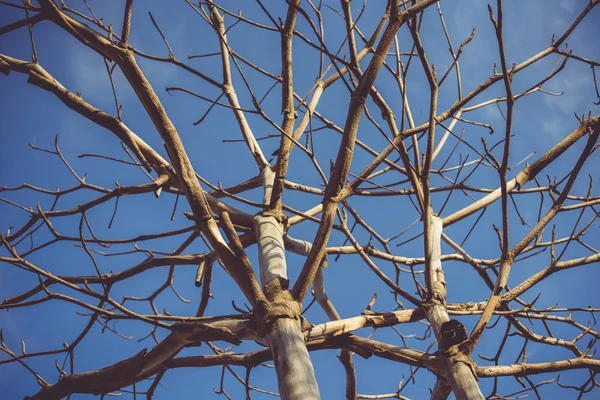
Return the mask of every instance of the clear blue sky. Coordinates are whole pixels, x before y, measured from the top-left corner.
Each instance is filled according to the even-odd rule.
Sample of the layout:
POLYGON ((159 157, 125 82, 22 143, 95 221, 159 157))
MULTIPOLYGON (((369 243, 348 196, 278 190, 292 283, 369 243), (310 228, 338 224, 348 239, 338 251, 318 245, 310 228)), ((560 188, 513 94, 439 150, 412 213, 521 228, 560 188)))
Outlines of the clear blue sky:
MULTIPOLYGON (((51 94, 27 83, 25 76, 15 73, 0 78, 0 186, 15 187, 25 182, 45 189, 70 188, 78 183, 57 157, 28 148, 29 143, 52 150, 57 133, 61 151, 80 176, 87 174, 87 182, 108 188, 149 182, 138 168, 95 158, 77 158, 86 152, 126 159, 116 136, 68 109, 51 94)), ((242 139, 231 110, 217 107, 200 126, 191 125, 207 110, 207 103, 181 92, 165 93, 164 87, 180 86, 214 99, 220 94, 216 88, 179 68, 138 58, 140 66, 153 85, 182 138, 196 171, 213 184, 233 185, 256 176, 259 172, 244 143, 223 143, 222 139, 242 139)), ((530 163, 578 126, 572 113, 599 113, 590 68, 571 60, 563 72, 543 87, 550 92, 564 92, 560 97, 536 93, 517 101, 513 131, 515 136, 510 165, 516 164, 533 152, 530 163)), ((134 5, 131 44, 143 52, 164 57, 168 53, 147 12, 151 11, 178 58, 217 80, 221 79, 219 57, 187 60, 187 56, 218 52, 218 39, 210 27, 183 1, 137 0, 134 5)), ((103 59, 48 21, 33 28, 39 63, 69 90, 79 93, 94 106, 115 116, 115 105, 103 59)), ((530 0, 525 2, 505 1, 505 38, 508 64, 519 63, 547 47, 553 34, 561 35, 589 1, 583 0, 530 0)), ((86 311, 67 303, 56 301, 0 313, 0 323, 6 344, 18 354, 24 337, 28 352, 56 349, 74 340, 89 319, 77 314, 86 311)), ((477 33, 460 58, 464 94, 492 75, 498 52, 485 1, 440 2, 455 50, 475 26, 477 33)), ((115 201, 93 209, 88 215, 95 234, 104 238, 126 238, 190 226, 183 214, 188 205, 180 198, 175 220, 170 222, 175 197, 164 193, 158 200, 151 194, 121 198, 114 225, 107 229, 115 201)), ((343 318, 361 314, 375 291, 379 296, 375 311, 391 311, 396 306, 388 290, 356 256, 345 256, 335 263, 332 256, 325 274, 327 292, 343 318)), ((97 324, 78 347, 75 372, 93 370, 118 361, 154 344, 151 338, 140 341, 150 329, 138 323, 119 321, 108 325, 133 339, 125 340, 97 324)), ((597 306, 597 266, 592 265, 556 275, 536 288, 524 300, 532 300, 538 292, 544 292, 537 306, 597 306)), ((407 197, 354 198, 350 202, 383 237, 392 237, 407 227, 418 217, 407 197)), ((240 23, 227 33, 233 50, 274 74, 280 75, 279 36, 240 23)), ((212 389, 219 389, 220 368, 174 370, 167 373, 155 395, 157 399, 217 398, 212 389)), ((355 357, 359 394, 393 393, 400 379, 411 374, 407 366, 379 359, 355 357)), ((94 267, 82 249, 64 241, 32 254, 27 260, 58 275, 95 275, 94 267)), ((160 137, 118 68, 114 78, 125 124, 165 157, 160 137)), ((190 304, 181 303, 169 289, 159 296, 156 308, 178 315, 194 315, 201 293, 194 285, 195 266, 177 267, 173 286, 190 304)), ((489 294, 478 276, 465 264, 445 262, 449 302, 484 301, 489 294)), ((344 398, 344 371, 333 350, 311 353, 323 400, 344 398)), ((442 74, 451 62, 435 6, 426 11, 421 31, 428 58, 442 74)), ((500 255, 491 222, 501 226, 499 203, 489 207, 476 232, 464 247, 475 258, 492 258, 500 255)), ((305 97, 318 75, 318 53, 296 38, 293 51, 295 92, 305 97)), ((595 9, 571 36, 568 47, 578 55, 599 61, 600 10, 595 9)), ((34 378, 19 364, 0 365, 0 398, 15 399, 38 391, 34 378)), ((243 295, 221 268, 214 268, 213 295, 206 315, 232 314, 231 300, 244 305, 243 295)), ((485 129, 460 123, 455 128, 480 149, 480 135, 495 144, 504 132, 504 121, 497 106, 490 106, 464 116, 494 126, 496 133, 491 137, 485 129)), ((417 125, 428 119, 429 91, 416 57, 407 83, 410 103, 417 125)), ((117 285, 111 293, 119 301, 123 295, 145 297, 165 282, 168 267, 160 267, 135 277, 126 285, 117 285)), ((0 299, 12 297, 38 284, 36 276, 0 262, 0 299)), ((343 126, 349 99, 347 90, 340 81, 326 91, 317 110, 339 126, 343 126)), ((288 178, 293 181, 317 187, 322 183, 307 157, 296 148, 292 156, 288 178)), ((32 59, 27 28, 0 37, 0 53, 25 60, 32 59)), ((314 134, 316 155, 326 174, 339 146, 339 134, 322 129, 314 134)), ((513 91, 519 94, 549 73, 558 58, 552 55, 515 76, 513 91)), ((322 7, 328 49, 338 49, 346 35, 342 19, 327 7, 322 7)), ((124 2, 89 1, 96 15, 120 31, 124 2)), ((54 197, 26 191, 0 193, 1 197, 28 207, 50 209, 54 197)), ((102 273, 122 271, 145 259, 141 254, 114 257, 95 256, 102 273)), ((515 266, 508 284, 513 286, 548 264, 547 252, 515 266)), ((374 85, 385 97, 397 116, 401 115, 401 100, 395 83, 386 71, 374 85)), ((17 229, 27 221, 27 213, 0 201, 0 230, 17 229)), ((528 362, 541 362, 572 357, 567 351, 532 344, 528 345, 528 362)), ((385 1, 370 1, 358 25, 363 33, 370 36, 382 13, 385 1)), ((28 364, 50 383, 56 381, 55 357, 62 364, 64 355, 28 359, 28 364)), ((409 384, 401 394, 416 399, 427 397, 435 378, 424 370, 417 374, 417 385, 409 384)), ((419 232, 420 224, 390 245, 397 256, 422 257, 423 249, 421 238, 398 248, 396 244, 419 232)), ((385 148, 386 141, 363 115, 358 138, 378 150, 385 148)), ((243 16, 271 24, 254 2, 222 1, 220 5, 234 12, 243 7, 243 16)), ((487 332, 474 353, 492 357, 505 327, 502 321, 495 331, 487 332)), ((409 336, 426 332, 423 323, 397 326, 409 347, 425 349, 433 339, 421 341, 409 336)), ((277 391, 274 370, 261 367, 252 370, 251 383, 265 390, 277 391)), ((284 203, 305 211, 321 201, 317 196, 286 191, 284 203)), ((186 238, 182 235, 139 244, 144 249, 171 252, 186 238)), ((453 72, 441 89, 438 110, 444 110, 456 100, 456 81, 453 72)), ((538 198, 517 197, 522 217, 530 224, 537 222, 538 198)), ((555 163, 547 174, 561 178, 576 159, 581 143, 555 163)), ((468 183, 494 189, 499 185, 496 172, 482 167, 468 183)), ((278 85, 262 105, 269 117, 280 123, 280 89, 278 85)), ((273 83, 242 64, 258 98, 262 97, 273 83)), ((587 192, 587 174, 598 170, 600 161, 595 153, 580 175, 575 191, 582 196, 587 192)), ((79 216, 52 220, 61 234, 78 236, 79 216)), ((56 209, 66 209, 99 196, 89 192, 61 197, 56 209)), ((256 115, 247 115, 256 137, 277 133, 256 115)), ((312 241, 317 225, 305 222, 289 231, 292 236, 312 241)), ((252 109, 251 99, 238 72, 234 74, 234 84, 243 107, 252 109)), ((23 18, 24 11, 1 6, 0 27, 23 18)), ((235 399, 244 397, 244 386, 227 373, 225 390, 235 399)), ((511 336, 503 364, 514 363, 523 339, 511 336)), ((444 210, 443 217, 473 201, 457 192, 444 210)), ((567 235, 574 225, 573 213, 557 219, 557 237, 567 235)), ((516 244, 527 230, 511 212, 511 244, 516 244)), ((456 241, 461 242, 471 225, 473 218, 446 231, 456 241)), ((471 103, 479 103, 505 94, 501 81, 471 103)), ((372 157, 358 149, 350 172, 358 174, 372 157)), ((561 382, 579 385, 589 377, 582 371, 561 374, 561 382)), ((392 329, 378 331, 373 338, 402 346, 401 340, 392 329)), ((289 274, 293 281, 305 260, 291 254, 288 260, 289 274)), ((285 19, 285 3, 271 0, 264 1, 272 14, 285 19)), ((327 320, 316 304, 305 316, 314 324, 327 320)), ((267 158, 279 145, 278 138, 259 142, 267 158)), ((567 259, 589 255, 590 251, 573 244, 566 253, 567 259)), ((571 394, 554 386, 543 393, 545 398, 561 398, 571 394)), ((52 235, 43 227, 34 236, 34 246, 48 240, 52 235)), ((205 345, 185 350, 179 355, 212 354, 205 345)), ((299 16, 297 28, 313 41, 314 36, 305 20, 299 16)), ((409 32, 405 27, 400 32, 401 51, 409 51, 409 32)), ((554 334, 571 340, 576 332, 556 325, 554 334)), ((586 243, 600 248, 596 221, 586 243)), ((451 141, 432 167, 439 168, 455 145, 451 141)), ((460 146, 449 165, 459 164, 458 152, 476 159, 466 146, 460 146)), ((152 313, 148 303, 127 303, 136 312, 152 313)), ((505 378, 503 393, 520 387, 513 379, 505 378)), ((130 244, 95 250, 113 252, 132 250, 130 244)), ((376 120, 384 127, 380 113, 372 103, 366 103, 376 120)), ((199 240, 188 249, 191 254, 207 251, 199 240)), ((66 3, 88 15, 83 2, 74 0, 66 3)), ((393 265, 378 260, 380 267, 393 278, 393 265)), ((404 179, 400 175, 387 174, 378 184, 404 179)), ((436 213, 445 201, 444 194, 433 198, 436 213)), ((334 231, 330 245, 341 245, 344 237, 334 231)), ((255 202, 263 196, 259 189, 244 195, 255 202)), ((258 348, 254 343, 244 343, 236 353, 258 348)), ((370 239, 368 233, 355 232, 362 245, 370 239)), ((255 214, 257 209, 232 201, 235 206, 255 214)), ((493 380, 482 380, 483 393, 489 392, 493 380)), ((363 2, 352 2, 354 16, 358 16, 363 2)), ((256 266, 256 248, 249 248, 248 254, 256 266)), ((460 319, 470 328, 476 321, 475 317, 460 319)), ((26 251, 31 244, 24 240, 17 250, 26 251)), ((534 323, 531 329, 544 334, 541 324, 534 323)), ((433 186, 449 184, 436 176, 433 186)), ((338 1, 325 1, 335 9, 340 10, 338 1)), ((511 179, 524 164, 508 172, 511 179)), ((533 377, 535 383, 555 376, 533 377)), ((270 397, 253 391, 254 399, 270 397)), ((55 285, 52 290, 73 295, 55 285)), ((245 369, 233 369, 244 378, 245 369)))

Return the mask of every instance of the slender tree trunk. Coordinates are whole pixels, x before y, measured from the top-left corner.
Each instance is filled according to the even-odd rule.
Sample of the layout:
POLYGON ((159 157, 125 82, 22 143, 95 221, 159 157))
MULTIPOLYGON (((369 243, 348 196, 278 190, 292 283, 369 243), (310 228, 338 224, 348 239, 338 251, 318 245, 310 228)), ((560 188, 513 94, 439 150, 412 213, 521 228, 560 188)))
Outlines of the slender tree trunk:
MULTIPOLYGON (((458 346, 453 346, 447 349, 447 341, 442 331, 442 325, 450 320, 445 304, 446 300, 446 285, 441 263, 441 239, 443 223, 439 217, 429 216, 431 220, 429 237, 430 241, 427 246, 429 265, 432 272, 432 281, 431 286, 434 290, 432 304, 425 310, 427 318, 431 324, 438 342, 438 346, 447 357, 442 359, 444 364, 441 369, 444 373, 444 378, 448 381, 457 400, 483 400, 484 397, 480 390, 474 370, 471 366, 471 359, 469 355, 464 353, 458 346)), ((440 398, 443 385, 437 384, 433 394, 433 398, 440 398)))
MULTIPOLYGON (((445 373, 445 377, 449 383, 457 400, 483 400, 484 397, 480 390, 477 379, 468 363, 470 362, 470 357, 460 352, 456 352, 456 354, 448 354, 448 358, 443 360, 444 364, 441 369, 445 373)), ((443 323, 450 320, 444 305, 435 305, 426 311, 426 315, 434 330, 438 343, 443 343, 444 339, 440 328, 443 323)))

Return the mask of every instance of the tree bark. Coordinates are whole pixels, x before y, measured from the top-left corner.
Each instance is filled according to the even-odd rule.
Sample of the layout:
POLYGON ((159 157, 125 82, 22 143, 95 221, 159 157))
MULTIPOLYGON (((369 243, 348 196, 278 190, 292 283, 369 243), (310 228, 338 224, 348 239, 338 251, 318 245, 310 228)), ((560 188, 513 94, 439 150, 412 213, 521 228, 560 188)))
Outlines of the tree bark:
MULTIPOLYGON (((438 349, 447 357, 440 357, 443 364, 439 370, 445 372, 443 377, 448 381, 457 400, 483 400, 484 397, 480 390, 474 370, 474 365, 469 356, 462 351, 459 346, 452 346, 446 350, 446 339, 442 332, 442 324, 450 320, 445 304, 446 300, 446 285, 441 264, 441 239, 443 223, 439 217, 427 216, 431 218, 429 240, 427 247, 429 265, 427 266, 431 271, 431 277, 432 281, 429 289, 435 292, 430 295, 431 303, 425 310, 427 318, 431 324, 438 343, 438 349)), ((441 394, 434 390, 434 395, 441 394)), ((437 383, 435 387, 439 389, 437 383)))
POLYGON ((272 353, 277 376, 279 389, 281 398, 285 400, 316 399, 320 399, 319 391, 314 373, 313 367, 304 340, 304 336, 301 329, 300 321, 289 318, 278 318, 270 330, 267 334, 267 341, 272 353))
MULTIPOLYGON (((313 368, 306 345, 300 321, 301 305, 292 298, 288 288, 287 269, 282 224, 273 213, 265 212, 255 216, 255 228, 259 253, 260 275, 264 292, 271 303, 271 307, 266 318, 267 328, 266 339, 272 354, 278 380, 278 384, 281 398, 285 400, 314 399, 321 399, 313 368)), ((268 165, 262 171, 261 175, 264 187, 264 204, 269 204, 271 196, 275 174, 268 165)))

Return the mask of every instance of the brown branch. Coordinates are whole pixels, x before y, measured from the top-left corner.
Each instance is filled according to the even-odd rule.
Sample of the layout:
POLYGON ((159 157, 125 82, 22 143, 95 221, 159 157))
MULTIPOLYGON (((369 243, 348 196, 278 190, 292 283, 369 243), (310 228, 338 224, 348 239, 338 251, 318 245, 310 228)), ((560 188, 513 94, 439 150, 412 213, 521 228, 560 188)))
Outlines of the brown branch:
POLYGON ((477 366, 475 369, 478 376, 484 378, 488 377, 509 376, 525 376, 578 369, 588 369, 596 373, 600 371, 600 360, 581 358, 573 359, 549 362, 541 363, 524 363, 502 366, 485 366, 487 367, 477 366))
POLYGON ((288 167, 290 154, 292 148, 290 139, 294 132, 295 117, 293 79, 292 41, 294 28, 299 7, 300 0, 294 0, 289 3, 286 19, 281 32, 282 82, 282 106, 283 120, 281 128, 285 133, 281 135, 278 157, 274 170, 276 172, 269 204, 270 209, 276 214, 280 214, 282 210, 282 199, 288 167))
POLYGON ((48 18, 42 13, 38 13, 30 17, 8 24, 4 26, 0 27, 0 36, 23 27, 26 26, 33 26, 39 22, 43 21, 48 18))
POLYGON ((133 5, 133 0, 127 0, 126 2, 122 29, 121 42, 123 46, 127 47, 131 28, 131 21, 133 5))
POLYGON ((238 98, 233 86, 230 64, 230 49, 227 40, 226 30, 224 24, 223 18, 219 13, 213 2, 209 0, 210 13, 210 17, 214 28, 219 37, 223 72, 223 80, 222 89, 231 106, 245 141, 260 170, 269 165, 258 143, 255 138, 243 112, 242 113, 238 98))
MULTIPOLYGON (((600 124, 600 116, 595 117, 585 121, 578 127, 536 161, 519 172, 514 178, 507 182, 507 191, 523 188, 526 183, 534 179, 543 170, 565 152, 591 129, 597 129, 600 124)), ((501 197, 502 190, 499 188, 494 191, 483 198, 460 210, 444 218, 444 226, 449 226, 463 219, 484 208, 501 197)))
POLYGON ((584 148, 571 172, 568 180, 564 187, 560 196, 555 200, 553 205, 544 216, 528 234, 508 252, 506 259, 501 263, 500 270, 494 288, 486 305, 484 312, 471 333, 468 346, 472 349, 480 338, 500 299, 500 296, 507 283, 511 268, 515 257, 521 253, 526 247, 547 225, 558 213, 567 195, 575 183, 577 177, 589 155, 594 148, 600 134, 600 124, 597 122, 600 120, 597 116, 595 121, 591 119, 582 124, 579 129, 583 129, 588 136, 586 147, 584 148))
POLYGON ((390 46, 397 32, 405 20, 412 15, 431 5, 434 1, 426 0, 418 3, 405 12, 399 13, 397 9, 392 6, 390 22, 384 32, 366 72, 361 79, 357 88, 352 96, 347 115, 342 139, 332 173, 325 192, 321 222, 313 243, 312 249, 292 290, 293 295, 298 301, 302 301, 307 293, 323 257, 326 245, 329 239, 342 189, 345 184, 353 154, 356 137, 364 103, 372 88, 390 46))

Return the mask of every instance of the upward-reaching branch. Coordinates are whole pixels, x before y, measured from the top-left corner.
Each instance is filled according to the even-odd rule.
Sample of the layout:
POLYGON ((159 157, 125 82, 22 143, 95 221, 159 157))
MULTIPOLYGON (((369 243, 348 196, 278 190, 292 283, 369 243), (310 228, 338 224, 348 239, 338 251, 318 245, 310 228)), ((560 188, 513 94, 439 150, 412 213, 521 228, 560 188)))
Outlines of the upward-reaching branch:
MULTIPOLYGON (((118 64, 129 83, 135 92, 164 142, 175 170, 180 179, 184 192, 192 210, 198 228, 202 231, 219 254, 225 266, 231 271, 242 268, 238 260, 222 237, 204 193, 200 186, 193 168, 177 131, 149 82, 139 67, 131 50, 120 48, 113 43, 67 15, 57 8, 51 0, 39 0, 42 8, 54 22, 83 43, 88 45, 105 57, 114 61, 118 64)), ((255 278, 248 277, 249 281, 237 283, 253 306, 264 302, 264 295, 257 289, 259 286, 255 278)))
POLYGON ((594 120, 588 120, 579 127, 589 136, 586 145, 573 169, 569 175, 569 178, 561 192, 554 202, 552 206, 529 233, 507 253, 506 259, 503 259, 497 279, 494 288, 486 305, 483 313, 473 330, 469 339, 468 347, 472 350, 480 338, 492 315, 507 284, 509 275, 515 259, 535 237, 539 235, 544 228, 553 220, 560 210, 562 205, 569 194, 584 164, 595 147, 600 133, 600 117, 595 117, 594 120))
POLYGON ((308 291, 323 257, 325 248, 329 238, 333 224, 340 194, 347 178, 353 155, 355 142, 363 107, 397 32, 407 18, 436 2, 432 0, 425 0, 418 3, 406 11, 400 12, 395 2, 392 3, 390 20, 383 34, 367 70, 359 82, 358 86, 353 93, 347 114, 343 137, 341 142, 336 160, 324 195, 322 218, 310 253, 299 276, 292 290, 294 296, 298 301, 302 301, 308 291))
POLYGON ((292 43, 294 28, 300 0, 294 0, 289 2, 286 19, 284 25, 281 29, 282 96, 282 106, 283 120, 281 128, 283 132, 281 135, 277 162, 274 169, 276 173, 271 196, 269 207, 276 214, 281 214, 283 191, 285 184, 292 142, 291 140, 294 130, 295 117, 293 75, 292 43))
MULTIPOLYGON (((514 178, 507 182, 506 192, 511 191, 516 188, 520 190, 526 183, 535 179, 538 174, 570 148, 574 144, 591 130, 596 130, 600 124, 600 116, 597 116, 585 121, 577 128, 532 164, 527 166, 517 174, 514 178)), ((502 189, 498 188, 491 193, 466 207, 444 218, 444 226, 449 226, 469 216, 486 207, 501 197, 502 189)))
POLYGON ((126 3, 122 29, 121 42, 125 47, 127 46, 131 29, 131 21, 133 6, 133 0, 127 0, 126 3))
POLYGON ((513 118, 514 100, 512 92, 512 73, 508 70, 504 46, 503 25, 503 9, 502 0, 497 0, 497 6, 498 20, 495 19, 491 6, 488 5, 491 20, 494 26, 498 43, 503 78, 506 94, 506 124, 502 162, 499 170, 502 205, 502 256, 504 260, 508 256, 509 240, 509 220, 508 209, 507 178, 507 174, 510 152, 510 148, 512 133, 512 124, 513 118))
POLYGON ((227 40, 226 30, 223 17, 219 13, 214 3, 210 0, 208 3, 210 8, 210 17, 214 28, 219 37, 220 49, 220 54, 222 62, 222 69, 223 81, 222 90, 228 100, 246 143, 260 171, 269 165, 258 143, 255 138, 251 128, 241 107, 233 85, 230 62, 230 52, 227 40))

